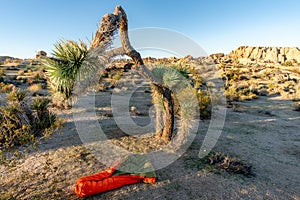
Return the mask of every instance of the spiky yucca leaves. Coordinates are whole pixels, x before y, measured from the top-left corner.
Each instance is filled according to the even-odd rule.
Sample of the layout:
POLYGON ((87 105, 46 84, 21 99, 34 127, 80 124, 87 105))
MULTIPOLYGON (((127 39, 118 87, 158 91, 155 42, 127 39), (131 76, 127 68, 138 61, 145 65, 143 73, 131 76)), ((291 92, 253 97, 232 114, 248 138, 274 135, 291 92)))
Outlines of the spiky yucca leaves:
POLYGON ((95 91, 99 85, 99 81, 101 80, 101 73, 98 73, 104 71, 106 66, 111 62, 111 56, 107 54, 106 49, 107 51, 108 46, 101 46, 99 47, 90 49, 83 63, 78 72, 78 76, 76 78, 76 84, 74 85, 73 96, 77 96, 89 90, 95 91))
POLYGON ((38 116, 38 117, 42 118, 43 117, 43 113, 47 111, 48 103, 49 105, 50 101, 48 98, 38 97, 39 98, 35 98, 32 103, 30 107, 31 107, 31 109, 37 112, 38 116))
MULTIPOLYGON (((170 67, 157 67, 152 70, 153 74, 162 81, 165 86, 169 88, 174 92, 172 93, 180 94, 182 90, 186 88, 190 88, 191 90, 189 83, 186 79, 187 78, 181 74, 186 74, 186 71, 180 71, 178 70, 182 68, 177 69, 179 68, 172 66, 170 67)), ((161 91, 159 91, 159 87, 152 87, 152 91, 153 103, 156 104, 160 105, 159 108, 163 110, 163 97, 161 91)), ((176 114, 180 114, 178 112, 179 110, 178 106, 179 106, 177 97, 173 97, 173 101, 175 102, 175 108, 176 114)))
MULTIPOLYGON (((178 124, 177 139, 178 145, 182 144, 185 140, 186 135, 188 134, 190 129, 195 121, 195 119, 197 112, 197 99, 194 93, 194 91, 189 82, 177 68, 173 67, 158 67, 153 69, 153 74, 162 81, 165 86, 171 89, 173 93, 172 98, 174 103, 174 107, 175 113, 179 118, 178 124)), ((156 118, 164 119, 165 115, 164 114, 164 108, 162 92, 159 87, 152 86, 152 96, 156 111, 156 118)), ((158 132, 163 129, 164 120, 156 120, 156 127, 158 132)))
POLYGON ((32 110, 36 112, 35 115, 35 122, 38 129, 39 130, 41 130, 38 132, 41 132, 50 127, 53 125, 56 120, 56 115, 55 115, 48 110, 48 106, 50 102, 50 101, 48 98, 40 97, 34 99, 30 107, 31 107, 32 110))
POLYGON ((19 103, 23 101, 25 99, 26 95, 26 94, 23 90, 19 89, 15 89, 17 90, 11 91, 8 95, 7 100, 11 102, 19 102, 19 103))
POLYGON ((55 44, 53 52, 52 51, 53 58, 48 58, 44 59, 43 64, 46 68, 46 74, 49 80, 49 84, 54 93, 60 93, 64 95, 66 99, 69 99, 72 95, 75 80, 78 75, 79 70, 88 54, 88 48, 86 44, 81 41, 77 42, 69 40, 61 40, 55 44))

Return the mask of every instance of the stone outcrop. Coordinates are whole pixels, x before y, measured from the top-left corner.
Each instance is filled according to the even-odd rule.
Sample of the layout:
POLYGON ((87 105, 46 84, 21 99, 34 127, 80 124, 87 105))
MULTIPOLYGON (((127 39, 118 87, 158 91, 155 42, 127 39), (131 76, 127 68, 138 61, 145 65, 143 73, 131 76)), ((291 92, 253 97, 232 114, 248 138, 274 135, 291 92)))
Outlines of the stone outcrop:
POLYGON ((290 61, 300 63, 300 50, 296 47, 256 47, 246 46, 242 46, 237 49, 233 51, 229 54, 229 57, 236 59, 248 59, 253 61, 257 60, 260 61, 278 63, 283 63, 287 61, 290 61))
POLYGON ((225 56, 225 54, 223 53, 214 53, 216 54, 212 54, 209 56, 213 59, 219 59, 225 56))
POLYGON ((40 59, 40 58, 48 56, 46 55, 48 54, 44 51, 38 51, 36 55, 36 59, 40 59))

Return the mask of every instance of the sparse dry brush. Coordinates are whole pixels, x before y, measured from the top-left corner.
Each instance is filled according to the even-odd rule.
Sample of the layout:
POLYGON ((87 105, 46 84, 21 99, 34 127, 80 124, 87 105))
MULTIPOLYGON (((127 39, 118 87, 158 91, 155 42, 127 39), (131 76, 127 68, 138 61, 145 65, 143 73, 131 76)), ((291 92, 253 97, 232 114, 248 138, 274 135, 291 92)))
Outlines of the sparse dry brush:
POLYGON ((297 99, 299 88, 299 69, 294 65, 282 64, 284 65, 276 64, 267 64, 257 63, 239 64, 237 65, 232 62, 227 63, 223 63, 219 64, 219 68, 223 71, 223 78, 225 85, 225 91, 228 101, 239 101, 255 99, 260 96, 279 95, 283 98, 292 100, 297 99))
POLYGON ((16 155, 20 155, 21 152, 18 149, 19 146, 26 146, 30 145, 33 146, 41 138, 47 137, 50 135, 61 126, 61 121, 56 119, 56 116, 47 109, 47 107, 50 101, 45 98, 37 98, 33 100, 33 104, 29 105, 26 99, 26 93, 18 88, 17 90, 10 92, 7 98, 7 105, 0 107, 0 152, 1 162, 5 162, 8 151, 11 159, 16 155))
POLYGON ((27 89, 29 91, 33 94, 35 94, 42 90, 43 88, 44 87, 40 84, 34 84, 30 85, 27 89))
POLYGON ((214 167, 219 170, 229 172, 227 173, 241 174, 245 176, 249 177, 254 175, 252 170, 252 166, 244 161, 236 157, 230 156, 229 155, 218 152, 214 153, 212 153, 208 155, 208 156, 204 158, 204 163, 214 167))

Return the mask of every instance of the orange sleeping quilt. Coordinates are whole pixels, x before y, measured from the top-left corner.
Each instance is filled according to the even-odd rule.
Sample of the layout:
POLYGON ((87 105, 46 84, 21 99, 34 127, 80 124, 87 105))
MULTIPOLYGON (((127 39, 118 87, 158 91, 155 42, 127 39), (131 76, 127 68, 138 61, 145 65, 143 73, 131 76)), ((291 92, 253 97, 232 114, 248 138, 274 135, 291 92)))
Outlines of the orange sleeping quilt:
POLYGON ((121 162, 112 167, 93 175, 82 177, 78 179, 76 183, 75 192, 78 196, 83 197, 91 196, 97 194, 111 190, 119 188, 126 185, 133 184, 141 182, 150 183, 156 183, 156 176, 153 167, 145 159, 140 156, 129 156, 125 162, 121 162), (132 169, 136 168, 136 173, 132 173, 132 169), (129 169, 130 167, 130 171, 126 171, 129 169))

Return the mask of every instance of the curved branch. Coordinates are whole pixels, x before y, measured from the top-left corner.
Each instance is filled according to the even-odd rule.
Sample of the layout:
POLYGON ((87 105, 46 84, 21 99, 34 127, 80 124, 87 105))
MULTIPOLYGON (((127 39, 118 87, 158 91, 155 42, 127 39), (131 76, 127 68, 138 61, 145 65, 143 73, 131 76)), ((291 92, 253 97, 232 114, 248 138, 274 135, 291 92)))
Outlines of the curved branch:
POLYGON ((111 44, 112 39, 114 35, 119 28, 120 32, 120 38, 122 47, 117 49, 110 50, 105 56, 113 56, 118 53, 127 55, 134 61, 135 65, 135 69, 138 71, 153 84, 160 88, 162 92, 164 99, 164 105, 166 112, 166 121, 165 126, 163 130, 162 137, 164 140, 169 141, 173 132, 174 120, 174 108, 173 101, 171 96, 172 92, 169 88, 163 85, 162 81, 152 74, 152 72, 145 66, 140 54, 131 46, 128 34, 128 25, 127 16, 125 12, 119 4, 114 10, 113 14, 107 14, 103 16, 101 24, 91 44, 91 49, 98 48, 104 48, 111 44))

